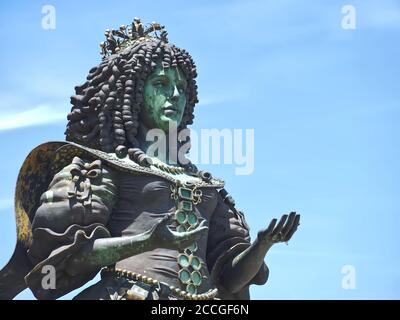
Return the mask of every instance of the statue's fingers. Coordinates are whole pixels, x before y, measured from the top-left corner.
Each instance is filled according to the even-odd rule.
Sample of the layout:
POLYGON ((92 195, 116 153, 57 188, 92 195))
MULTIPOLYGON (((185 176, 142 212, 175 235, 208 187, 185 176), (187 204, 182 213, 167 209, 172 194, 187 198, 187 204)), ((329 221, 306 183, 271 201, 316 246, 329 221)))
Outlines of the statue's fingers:
POLYGON ((160 232, 162 230, 164 230, 163 233, 167 232, 171 233, 175 232, 171 230, 169 226, 171 222, 172 216, 173 218, 174 213, 167 212, 163 217, 158 219, 157 224, 156 222, 148 232, 151 233, 155 232, 156 228, 160 232), (167 227, 167 231, 165 231, 165 227, 166 229, 167 227))
POLYGON ((206 221, 203 221, 200 225, 193 230, 187 232, 188 234, 193 235, 202 235, 207 229, 208 231, 208 227, 204 224, 206 224, 206 221))
POLYGON ((208 227, 203 224, 200 224, 199 226, 192 230, 184 232, 174 232, 183 240, 197 240, 207 229, 208 231, 208 227))
POLYGON ((206 224, 207 223, 205 219, 202 221, 201 222, 197 228, 195 229, 201 228, 202 230, 205 226, 207 229, 206 224))
POLYGON ((205 219, 203 220, 202 220, 200 224, 195 228, 191 230, 186 232, 186 233, 191 234, 201 234, 207 230, 208 230, 208 227, 206 226, 207 222, 205 219))
MULTIPOLYGON (((183 249, 189 246, 194 242, 198 240, 208 228, 209 227, 204 226, 200 227, 200 226, 195 229, 190 231, 179 233, 178 231, 177 235, 178 234, 179 247, 183 249)), ((176 234, 175 231, 174 234, 176 234)))
POLYGON ((272 231, 274 228, 277 222, 277 219, 273 218, 275 219, 272 219, 268 227, 267 228, 262 230, 258 232, 258 237, 265 237, 267 235, 272 233, 272 231))
POLYGON ((295 220, 296 216, 296 212, 291 212, 284 226, 281 231, 283 239, 284 238, 286 238, 286 236, 290 230, 291 230, 295 220))
POLYGON ((267 233, 268 234, 272 232, 277 222, 277 219, 273 218, 268 227, 265 231, 265 233, 267 233))
POLYGON ((299 225, 300 225, 299 220, 300 222, 300 215, 296 215, 296 216, 291 229, 288 232, 284 239, 285 242, 289 241, 293 235, 296 231, 299 225))
POLYGON ((166 215, 159 220, 158 225, 168 225, 172 217, 170 213, 167 213, 166 215))
POLYGON ((272 233, 272 236, 274 236, 278 234, 282 229, 288 217, 288 215, 284 214, 281 218, 278 224, 275 228, 272 233))

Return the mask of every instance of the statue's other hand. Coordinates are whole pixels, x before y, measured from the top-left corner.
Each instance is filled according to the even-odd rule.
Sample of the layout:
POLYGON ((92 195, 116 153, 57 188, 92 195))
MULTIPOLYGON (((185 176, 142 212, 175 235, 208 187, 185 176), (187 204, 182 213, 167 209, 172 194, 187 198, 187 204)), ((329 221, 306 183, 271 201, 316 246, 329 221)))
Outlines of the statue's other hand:
POLYGON ((278 224, 277 224, 277 219, 272 219, 272 220, 267 228, 262 230, 258 232, 258 236, 257 237, 260 241, 270 243, 272 244, 282 242, 288 242, 291 238, 297 229, 300 223, 300 215, 295 212, 292 212, 288 215, 286 214, 282 216, 278 224))
POLYGON ((182 232, 177 232, 170 229, 168 225, 171 221, 172 215, 168 214, 154 225, 147 233, 149 236, 150 246, 153 248, 163 248, 181 250, 188 247, 200 238, 208 229, 205 225, 206 221, 204 220, 194 229, 190 231, 182 232))

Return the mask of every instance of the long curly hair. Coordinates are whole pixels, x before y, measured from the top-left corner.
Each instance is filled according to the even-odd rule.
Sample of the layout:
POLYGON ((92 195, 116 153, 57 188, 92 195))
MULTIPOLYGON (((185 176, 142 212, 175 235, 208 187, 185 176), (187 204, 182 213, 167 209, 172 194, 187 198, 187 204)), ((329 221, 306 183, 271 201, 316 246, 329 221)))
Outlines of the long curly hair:
MULTIPOLYGON (((104 59, 100 64, 90 70, 86 81, 83 85, 75 87, 76 94, 71 97, 72 108, 67 118, 68 122, 66 129, 66 140, 107 152, 113 152, 122 146, 129 148, 138 148, 139 144, 136 138, 139 125, 139 115, 144 102, 144 87, 146 79, 154 70, 158 63, 162 63, 163 68, 180 67, 186 78, 187 82, 186 96, 187 101, 181 123, 178 128, 179 131, 184 129, 193 122, 194 105, 198 102, 197 93, 197 87, 195 79, 197 75, 195 63, 188 52, 157 38, 148 38, 104 59)), ((189 137, 187 141, 177 142, 181 144, 190 142, 189 137)))

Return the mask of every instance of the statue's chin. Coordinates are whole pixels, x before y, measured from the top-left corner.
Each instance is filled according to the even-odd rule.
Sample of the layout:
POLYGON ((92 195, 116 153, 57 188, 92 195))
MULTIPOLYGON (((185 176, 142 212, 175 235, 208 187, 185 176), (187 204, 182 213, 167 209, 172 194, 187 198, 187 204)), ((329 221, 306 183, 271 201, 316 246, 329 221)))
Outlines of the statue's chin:
POLYGON ((169 132, 170 130, 178 127, 181 121, 181 117, 179 117, 176 113, 174 114, 169 115, 171 116, 163 115, 160 119, 158 128, 166 132, 169 132))

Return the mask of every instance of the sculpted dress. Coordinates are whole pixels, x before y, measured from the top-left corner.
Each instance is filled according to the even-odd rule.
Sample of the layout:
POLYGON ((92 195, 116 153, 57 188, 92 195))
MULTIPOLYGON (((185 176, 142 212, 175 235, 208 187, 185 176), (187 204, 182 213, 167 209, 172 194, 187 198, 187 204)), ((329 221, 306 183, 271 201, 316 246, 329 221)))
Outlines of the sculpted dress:
MULTIPOLYGON (((174 170, 165 166, 155 164, 149 167, 142 167, 129 159, 67 142, 50 142, 42 145, 33 150, 22 167, 17 184, 16 205, 18 240, 26 250, 26 264, 31 267, 25 278, 25 283, 38 299, 55 299, 83 285, 92 279, 101 269, 90 272, 71 272, 68 268, 68 260, 75 256, 83 246, 100 238, 133 236, 148 231, 168 213, 173 213, 170 228, 175 231, 191 230, 204 220, 209 228, 195 244, 181 251, 160 248, 134 255, 109 267, 115 272, 103 272, 99 282, 81 292, 75 299, 124 299, 124 295, 133 282, 114 271, 123 270, 122 275, 133 274, 141 278, 153 279, 192 294, 203 294, 218 288, 218 299, 249 299, 249 284, 266 282, 269 270, 264 263, 258 273, 242 290, 236 293, 227 292, 219 282, 220 275, 227 263, 250 245, 249 229, 242 214, 227 204, 219 192, 224 186, 223 181, 209 177, 202 179, 181 169, 174 170), (56 284, 55 289, 43 289, 43 267, 47 265, 55 266, 56 284), (34 195, 41 190, 40 195, 34 195)), ((179 298, 172 295, 159 299, 179 298)))

